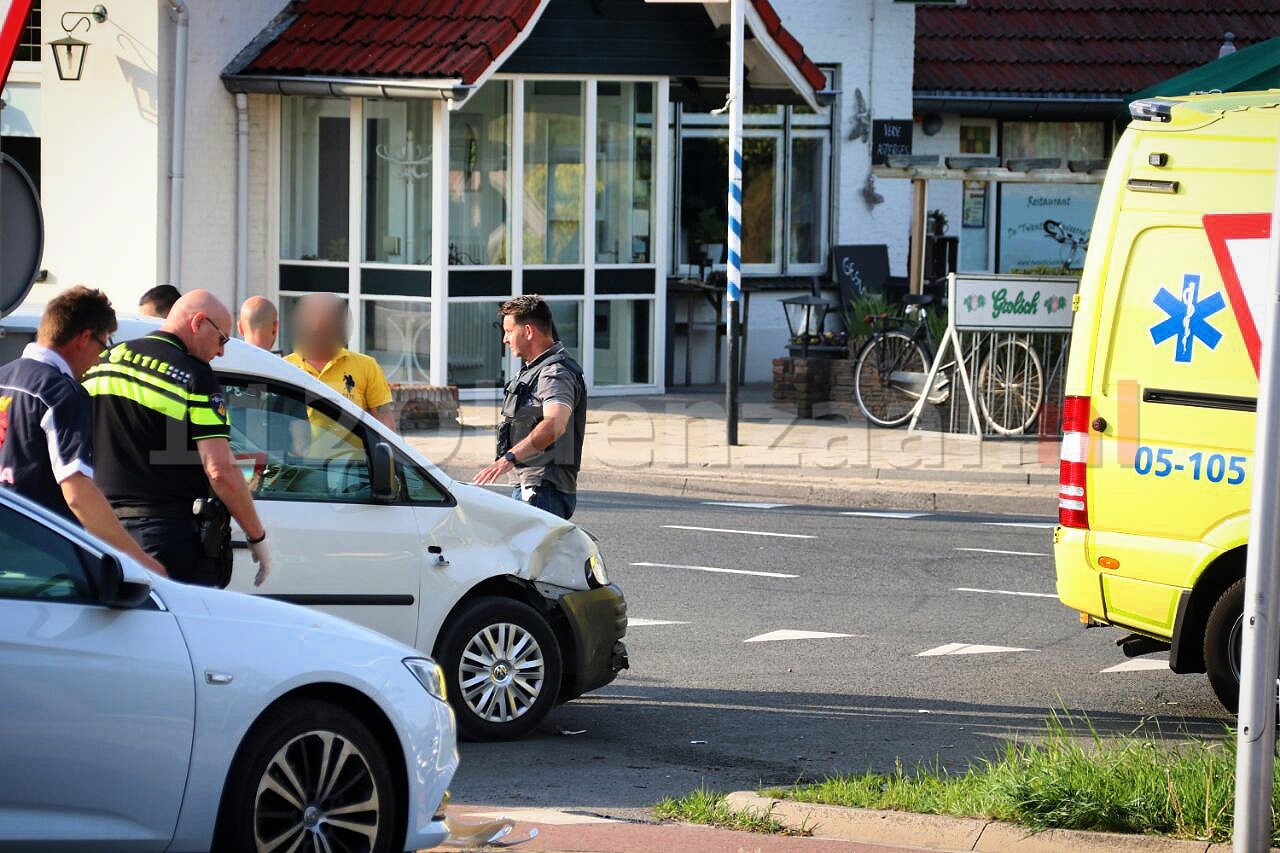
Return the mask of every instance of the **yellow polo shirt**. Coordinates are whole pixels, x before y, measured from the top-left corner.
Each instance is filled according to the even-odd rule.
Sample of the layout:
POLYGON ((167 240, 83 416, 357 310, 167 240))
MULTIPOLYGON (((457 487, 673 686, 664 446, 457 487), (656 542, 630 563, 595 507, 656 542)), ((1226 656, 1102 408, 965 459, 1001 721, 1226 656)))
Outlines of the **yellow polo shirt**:
POLYGON ((372 357, 344 348, 318 372, 297 351, 285 357, 288 362, 310 374, 349 399, 362 409, 371 412, 392 402, 393 397, 390 387, 378 362, 372 357))

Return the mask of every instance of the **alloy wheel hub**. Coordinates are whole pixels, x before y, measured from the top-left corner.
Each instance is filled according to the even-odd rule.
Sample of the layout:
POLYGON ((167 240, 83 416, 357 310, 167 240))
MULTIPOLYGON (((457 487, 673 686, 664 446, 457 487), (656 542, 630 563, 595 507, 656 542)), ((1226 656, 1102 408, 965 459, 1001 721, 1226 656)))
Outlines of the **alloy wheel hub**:
POLYGON ((254 798, 253 819, 254 845, 258 853, 280 853, 287 850, 316 849, 369 853, 376 847, 381 823, 380 794, 368 761, 356 744, 333 731, 315 730, 297 736, 279 748, 260 777, 254 798))
POLYGON ((470 710, 486 722, 499 723, 509 722, 527 713, 541 695, 546 677, 546 666, 541 647, 532 634, 521 626, 510 623, 500 623, 487 626, 476 633, 464 648, 458 667, 458 683, 463 699, 470 710))

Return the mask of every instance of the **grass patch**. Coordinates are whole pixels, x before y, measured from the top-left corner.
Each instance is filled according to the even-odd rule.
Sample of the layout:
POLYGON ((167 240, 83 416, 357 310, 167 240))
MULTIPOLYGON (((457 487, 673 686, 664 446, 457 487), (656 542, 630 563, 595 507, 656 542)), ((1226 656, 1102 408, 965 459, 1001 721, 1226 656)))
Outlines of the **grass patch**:
POLYGON ((701 787, 688 796, 676 799, 668 798, 658 803, 654 808, 655 815, 660 819, 713 826, 731 829, 771 834, 810 835, 811 831, 803 827, 797 831, 790 829, 771 817, 754 813, 735 812, 726 806, 724 794, 701 787))
MULTIPOLYGON (((994 759, 983 761, 963 773, 951 773, 939 766, 923 766, 908 774, 900 764, 894 773, 836 776, 823 782, 761 792, 764 796, 825 804, 995 819, 1017 823, 1036 830, 1053 828, 1150 834, 1209 841, 1230 841, 1233 816, 1235 741, 1210 742, 1198 739, 1174 745, 1144 731, 1117 738, 1103 738, 1085 718, 1076 719, 1066 712, 1052 714, 1046 725, 1045 737, 1036 742, 1011 743, 994 759), (1078 738, 1074 725, 1083 722, 1089 737, 1078 738)), ((1273 843, 1280 841, 1280 832, 1273 831, 1273 843)))

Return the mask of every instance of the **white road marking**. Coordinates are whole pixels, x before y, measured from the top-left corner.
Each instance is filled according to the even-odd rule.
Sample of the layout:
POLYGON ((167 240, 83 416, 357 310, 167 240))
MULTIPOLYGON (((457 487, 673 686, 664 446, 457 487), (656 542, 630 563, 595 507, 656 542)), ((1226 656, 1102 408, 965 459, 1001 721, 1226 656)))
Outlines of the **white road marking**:
POLYGON ((878 518, 903 519, 912 519, 930 516, 933 513, 925 512, 881 511, 844 511, 839 514, 846 516, 878 518))
POLYGON ((783 508, 791 506, 790 504, 780 503, 750 502, 728 501, 703 501, 703 505, 721 506, 739 508, 770 509, 783 508))
POLYGON ((703 566, 646 562, 634 562, 629 565, 641 567, 670 568, 707 572, 793 579, 799 577, 798 575, 755 570, 745 570, 703 566))
POLYGON ((917 654, 916 657, 955 655, 966 655, 1013 652, 1036 651, 1032 649, 1013 647, 959 643, 949 643, 917 654))
POLYGON ((686 625, 690 623, 684 621, 679 621, 641 618, 637 617, 628 617, 627 623, 628 627, 643 627, 673 625, 686 625))
POLYGON ((613 820, 597 816, 547 808, 508 808, 503 810, 466 812, 464 816, 492 820, 514 820, 526 823, 536 823, 550 825, 566 825, 605 824, 617 822, 613 820))
POLYGON ((1024 597, 1047 598, 1054 599, 1058 598, 1057 594, 993 589, 964 588, 953 588, 953 591, 972 593, 992 594, 1024 597))
POLYGON ((747 643, 815 639, 847 638, 856 636, 848 634, 811 631, 782 629, 755 636, 743 641, 747 643))
POLYGON ((988 526, 1019 528, 1044 529, 1053 529, 1057 524, 1050 522, 982 522, 981 524, 988 526))
POLYGON ((1134 658, 1108 668, 1100 670, 1100 673, 1109 673, 1166 670, 1169 665, 1167 660, 1144 658, 1134 658))
POLYGON ((955 547, 955 551, 982 553, 1001 555, 1047 557, 1051 555, 1041 552, 1032 552, 984 548, 962 547, 955 547))
POLYGON ((663 528, 701 532, 725 533, 742 535, 798 539, 815 539, 818 537, 811 535, 756 531, 736 529, 727 529, 696 526, 674 525, 662 525, 663 528))

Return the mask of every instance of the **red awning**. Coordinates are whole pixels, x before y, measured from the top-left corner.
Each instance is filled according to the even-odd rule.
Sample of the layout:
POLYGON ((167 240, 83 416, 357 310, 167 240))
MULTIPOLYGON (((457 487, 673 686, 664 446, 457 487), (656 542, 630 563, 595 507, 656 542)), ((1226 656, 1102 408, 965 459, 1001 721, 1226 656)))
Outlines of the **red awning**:
MULTIPOLYGON (((461 102, 500 67, 533 30, 550 0, 294 0, 224 71, 223 78, 233 91, 263 91, 290 94, 332 94, 356 96, 442 97, 461 102)), ((813 106, 826 86, 824 74, 785 28, 768 0, 751 0, 746 6, 747 23, 755 37, 746 47, 751 85, 796 91, 813 106)), ((713 24, 727 23, 727 4, 704 5, 713 24)))

